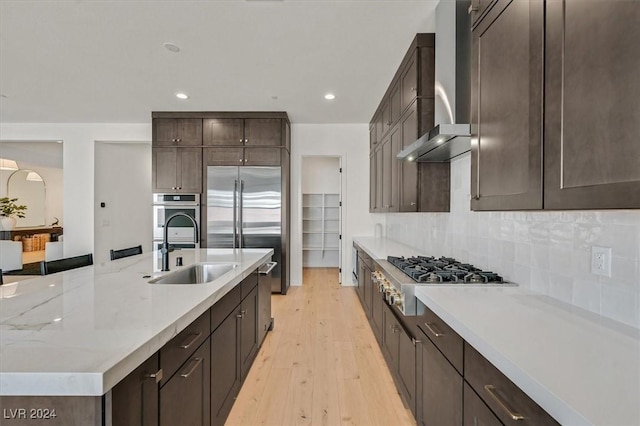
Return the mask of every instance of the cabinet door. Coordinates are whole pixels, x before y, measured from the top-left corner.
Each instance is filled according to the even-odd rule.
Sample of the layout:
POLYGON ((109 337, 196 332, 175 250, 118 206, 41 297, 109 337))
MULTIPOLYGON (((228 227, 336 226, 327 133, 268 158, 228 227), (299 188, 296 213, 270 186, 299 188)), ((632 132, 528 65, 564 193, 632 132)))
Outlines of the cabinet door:
POLYGON ((231 166, 239 166, 243 164, 244 148, 203 148, 203 165, 206 170, 206 166, 218 166, 222 165, 231 166))
POLYGON ((236 395, 240 388, 239 347, 237 343, 239 321, 236 317, 237 312, 233 311, 214 331, 211 336, 211 409, 212 425, 223 425, 233 404, 236 395))
POLYGON ((371 122, 373 123, 370 123, 370 150, 372 150, 377 143, 376 135, 375 122, 371 122))
POLYGON ((364 309, 367 317, 371 319, 372 309, 372 287, 371 270, 365 265, 363 268, 364 292, 363 291, 364 297, 364 309))
POLYGON ((640 208, 640 144, 637 139, 640 117, 640 82, 637 77, 640 66, 640 4, 636 1, 610 1, 548 0, 546 4, 546 37, 547 43, 545 97, 545 209, 581 209, 640 208))
POLYGON ((220 145, 229 146, 244 146, 244 119, 205 119, 203 122, 203 145, 212 146, 220 145))
POLYGON ((193 193, 198 193, 202 192, 202 148, 179 148, 178 150, 177 177, 176 182, 178 185, 178 192, 193 193))
POLYGON ((386 180, 390 180, 390 206, 388 210, 390 212, 396 212, 400 211, 399 206, 399 201, 401 188, 400 181, 400 169, 402 161, 398 160, 396 157, 398 153, 402 150, 402 128, 400 125, 396 125, 391 132, 390 140, 389 165, 390 175, 386 180))
POLYGON ((402 72, 400 81, 401 101, 401 110, 403 111, 416 99, 418 92, 418 77, 417 50, 414 51, 402 72))
POLYGON ((399 346, 398 351, 398 379, 400 390, 410 408, 414 417, 416 413, 416 347, 414 343, 414 339, 406 333, 401 326, 398 333, 399 346))
MULTIPOLYGON (((418 164, 413 161, 403 161, 399 163, 400 167, 399 173, 400 177, 399 190, 399 211, 404 212, 416 212, 418 208, 418 164)), ((417 124, 417 104, 415 101, 401 119, 402 133, 402 150, 417 140, 418 135, 417 124)))
POLYGON ((382 132, 383 137, 390 129, 392 124, 391 119, 391 110, 390 97, 383 101, 381 110, 382 132))
POLYGON ((400 81, 397 81, 393 87, 390 93, 389 98, 389 114, 390 126, 393 126, 398 121, 400 117, 402 112, 400 84, 400 81))
POLYGON ((244 148, 244 165, 249 166, 281 166, 281 155, 284 149, 280 148, 244 148))
POLYGON ((371 290, 372 296, 372 304, 371 323, 374 334, 378 342, 382 342, 382 337, 384 322, 383 312, 385 303, 384 298, 382 293, 380 293, 378 288, 374 285, 372 280, 372 286, 371 290))
POLYGON ((210 401, 211 383, 210 368, 211 364, 210 341, 208 338, 200 347, 182 366, 178 371, 160 390, 160 426, 189 425, 197 426, 202 425, 210 426, 210 401))
POLYGON ((542 209, 542 150, 543 50, 543 0, 522 1, 500 0, 474 30, 472 38, 472 139, 477 140, 472 145, 472 197, 471 206, 473 210, 542 209))
POLYGON ((382 344, 383 354, 387 361, 388 366, 393 374, 397 371, 398 365, 399 335, 400 337, 401 326, 389 308, 384 305, 383 313, 384 323, 382 337, 382 344))
POLYGON ((365 286, 365 273, 366 273, 363 259, 359 256, 358 263, 358 295, 360 299, 361 304, 365 307, 365 293, 366 295, 365 286))
POLYGON ((384 127, 384 112, 385 108, 383 104, 381 104, 374 118, 375 125, 377 138, 377 142, 380 143, 384 135, 385 128, 384 127))
POLYGON ((392 172, 392 153, 391 134, 383 142, 380 151, 381 155, 382 179, 381 183, 382 189, 382 211, 387 212, 392 211, 392 185, 393 181, 392 172))
POLYGON ((165 118, 155 118, 153 121, 153 146, 198 146, 202 145, 203 135, 201 119, 165 118))
POLYGON ((492 411, 484 403, 480 398, 471 388, 467 383, 464 383, 464 392, 463 396, 464 406, 464 426, 502 426, 502 424, 492 411))
POLYGON ((159 374, 159 355, 156 353, 114 387, 111 392, 112 398, 112 426, 156 426, 158 423, 158 382, 162 376, 159 374))
POLYGON ((387 178, 384 176, 383 155, 383 147, 387 140, 386 138, 384 141, 380 143, 374 154, 375 156, 375 177, 376 181, 375 186, 376 194, 375 198, 376 202, 375 212, 384 212, 386 208, 385 203, 383 197, 384 189, 383 191, 384 181, 387 178))
POLYGON ((178 186, 176 182, 178 155, 178 149, 169 147, 165 148, 152 148, 152 170, 153 188, 154 192, 176 192, 178 186))
POLYGON ((422 362, 420 410, 418 416, 420 425, 449 425, 453 426, 462 425, 463 409, 463 378, 453 367, 426 336, 422 336, 422 362))
POLYGON ((241 359, 240 363, 241 377, 241 381, 245 378, 257 353, 259 339, 258 332, 258 288, 254 287, 253 289, 241 303, 240 320, 240 355, 241 359))
POLYGON ((283 146, 282 129, 282 119, 245 119, 245 131, 244 129, 245 146, 283 146))
POLYGON ((376 198, 377 192, 376 164, 376 160, 375 151, 370 152, 370 170, 369 193, 369 210, 371 213, 376 212, 377 208, 377 202, 376 198))

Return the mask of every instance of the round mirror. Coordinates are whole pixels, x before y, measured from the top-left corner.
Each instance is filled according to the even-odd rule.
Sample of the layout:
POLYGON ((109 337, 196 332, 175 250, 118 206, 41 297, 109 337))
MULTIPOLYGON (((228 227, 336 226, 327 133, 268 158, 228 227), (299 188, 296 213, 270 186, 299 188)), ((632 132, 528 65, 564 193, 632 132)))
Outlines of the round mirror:
POLYGON ((46 203, 45 186, 43 179, 38 173, 30 170, 18 170, 9 177, 7 185, 8 185, 7 192, 9 198, 17 198, 17 204, 26 205, 27 209, 25 213, 25 218, 17 218, 16 227, 32 227, 45 226, 45 207, 46 203))

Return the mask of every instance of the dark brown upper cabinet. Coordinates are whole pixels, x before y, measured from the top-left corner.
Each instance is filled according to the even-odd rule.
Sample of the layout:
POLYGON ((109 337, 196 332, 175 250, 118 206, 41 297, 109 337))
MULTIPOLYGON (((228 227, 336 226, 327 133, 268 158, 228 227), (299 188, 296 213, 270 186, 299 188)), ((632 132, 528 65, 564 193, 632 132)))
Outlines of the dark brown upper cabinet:
POLYGON ((154 192, 181 193, 200 193, 202 188, 202 148, 183 148, 161 147, 153 147, 152 152, 152 184, 154 192))
POLYGON ((434 127, 435 42, 434 34, 417 34, 407 52, 372 119, 370 125, 370 187, 370 212, 402 212, 431 211, 444 212, 449 211, 449 166, 436 163, 425 163, 417 164, 398 160, 396 156, 400 150, 414 142, 422 135, 434 127), (378 146, 386 144, 383 149, 378 146))
POLYGON ((471 156, 471 206, 473 210, 522 210, 542 208, 542 129, 544 26, 544 4, 542 0, 521 1, 499 0, 472 31, 472 78, 471 115, 472 133, 471 156))
POLYGON ((547 42, 545 79, 544 209, 585 209, 640 208, 640 143, 637 138, 640 131, 640 83, 637 76, 640 65, 640 3, 636 1, 621 1, 547 0, 546 5, 546 38, 547 42))
POLYGON ((153 118, 153 142, 154 146, 202 146, 203 134, 202 120, 197 118, 153 118))
POLYGON ((212 118, 210 119, 204 119, 204 127, 203 144, 207 146, 243 146, 247 147, 258 146, 285 146, 285 141, 283 138, 283 120, 279 118, 212 118))

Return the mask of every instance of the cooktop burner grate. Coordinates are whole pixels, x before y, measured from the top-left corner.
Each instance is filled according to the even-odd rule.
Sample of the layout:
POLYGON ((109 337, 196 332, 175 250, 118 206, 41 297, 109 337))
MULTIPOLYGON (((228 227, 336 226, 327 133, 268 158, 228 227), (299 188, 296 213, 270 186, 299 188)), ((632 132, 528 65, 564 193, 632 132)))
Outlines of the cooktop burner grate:
POLYGON ((453 284, 457 283, 466 284, 500 284, 505 282, 503 278, 496 273, 489 271, 484 271, 470 264, 459 262, 456 259, 444 257, 437 258, 433 257, 415 256, 406 258, 400 257, 388 256, 387 260, 416 282, 421 283, 449 283, 453 284))

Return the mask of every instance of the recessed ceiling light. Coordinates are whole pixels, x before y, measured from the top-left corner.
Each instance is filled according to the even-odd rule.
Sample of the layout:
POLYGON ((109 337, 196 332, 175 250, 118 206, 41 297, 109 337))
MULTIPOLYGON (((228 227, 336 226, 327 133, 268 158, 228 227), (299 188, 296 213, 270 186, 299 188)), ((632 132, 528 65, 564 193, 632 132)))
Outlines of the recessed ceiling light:
POLYGON ((177 45, 173 43, 169 42, 165 42, 163 45, 166 49, 172 52, 177 53, 180 51, 180 47, 177 45))
POLYGON ((324 97, 326 98, 324 99, 331 100, 335 99, 335 95, 331 93, 327 93, 324 97))
POLYGON ((177 98, 185 100, 189 98, 189 96, 187 94, 183 93, 176 93, 176 96, 177 98))

